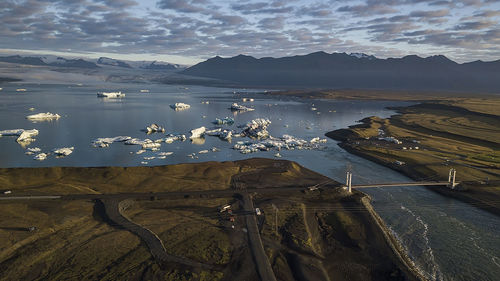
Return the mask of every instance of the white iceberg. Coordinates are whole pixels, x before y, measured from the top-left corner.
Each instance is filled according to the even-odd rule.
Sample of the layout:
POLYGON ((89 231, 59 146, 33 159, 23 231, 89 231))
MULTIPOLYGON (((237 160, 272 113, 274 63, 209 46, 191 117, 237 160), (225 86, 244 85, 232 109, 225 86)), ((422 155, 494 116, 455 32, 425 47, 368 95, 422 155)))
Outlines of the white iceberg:
POLYGON ((49 113, 51 112, 47 112, 45 113, 41 113, 30 115, 29 115, 26 117, 27 119, 36 121, 47 120, 59 119, 61 117, 59 114, 49 113))
POLYGON ((148 93, 151 91, 147 89, 142 89, 141 88, 140 93, 148 93))
POLYGON ((97 97, 112 98, 120 98, 125 97, 125 94, 120 91, 116 92, 99 92, 97 93, 97 97))
POLYGON ((0 131, 0 136, 18 136, 24 131, 26 131, 23 129, 14 129, 10 130, 4 130, 0 131))
POLYGON ((173 152, 160 152, 156 155, 161 156, 168 156, 173 154, 173 152))
POLYGON ((19 137, 15 140, 18 142, 22 142, 33 141, 32 137, 38 135, 39 131, 35 129, 28 130, 22 129, 14 129, 12 130, 6 130, 0 131, 0 136, 17 136, 19 137))
POLYGON ((194 129, 190 131, 191 134, 190 139, 201 138, 204 134, 206 130, 206 128, 204 127, 199 127, 201 128, 194 129))
POLYGON ((269 135, 267 128, 271 123, 270 119, 258 118, 253 120, 252 120, 246 124, 243 128, 242 135, 243 133, 246 137, 247 136, 259 139, 267 138, 269 135))
POLYGON ((166 138, 164 139, 165 143, 171 143, 178 140, 179 141, 185 141, 187 139, 185 135, 183 134, 168 134, 166 138))
POLYGON ((116 142, 124 142, 132 139, 131 137, 127 136, 116 136, 118 137, 102 138, 98 138, 93 141, 92 142, 93 146, 96 147, 108 147, 109 145, 110 144, 116 142))
POLYGON ((37 135, 38 135, 39 131, 37 129, 34 129, 30 130, 23 130, 23 131, 16 140, 18 142, 29 142, 33 141, 33 137, 37 135))
POLYGON ((189 104, 181 103, 174 103, 176 104, 171 104, 170 107, 175 110, 177 111, 179 110, 183 110, 191 108, 189 104))
POLYGON ((221 119, 217 118, 211 123, 218 125, 226 125, 224 124, 230 125, 234 123, 234 118, 228 117, 226 117, 221 119))
POLYGON ((46 159, 48 155, 45 153, 42 153, 35 155, 33 159, 35 160, 42 161, 46 159))
POLYGON ((253 108, 249 108, 242 105, 238 105, 237 103, 233 103, 230 108, 231 110, 236 111, 251 111, 255 110, 253 108))
POLYGON ((146 127, 145 131, 149 134, 157 132, 165 132, 165 128, 157 124, 154 123, 146 127))
POLYGON ((150 143, 146 143, 142 144, 142 149, 148 150, 146 149, 152 150, 159 149, 157 148, 161 147, 161 144, 160 143, 152 142, 148 142, 150 143))
POLYGON ((54 149, 53 152, 55 154, 58 156, 67 156, 71 154, 73 152, 74 148, 75 147, 64 147, 62 148, 54 149))
POLYGON ((205 154, 209 152, 209 150, 202 150, 197 153, 199 154, 205 154))
POLYGON ((27 155, 31 155, 35 153, 41 152, 41 149, 37 147, 32 147, 34 148, 27 148, 25 154, 27 155))

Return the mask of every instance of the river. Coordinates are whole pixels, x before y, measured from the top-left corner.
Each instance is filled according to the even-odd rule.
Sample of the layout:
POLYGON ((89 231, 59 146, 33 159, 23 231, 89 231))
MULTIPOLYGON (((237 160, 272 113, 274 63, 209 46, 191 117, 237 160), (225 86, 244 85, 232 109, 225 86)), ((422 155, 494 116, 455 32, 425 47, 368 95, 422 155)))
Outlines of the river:
MULTIPOLYGON (((15 142, 15 137, 0 137, 0 167, 85 166, 124 166, 159 165, 196 162, 237 160, 252 157, 274 157, 275 151, 242 154, 232 148, 236 138, 231 144, 214 137, 207 137, 198 142, 178 141, 168 144, 163 143, 160 151, 174 153, 164 159, 143 159, 155 156, 157 152, 148 151, 137 155, 138 147, 115 143, 106 148, 92 147, 92 140, 101 137, 125 136, 156 139, 164 136, 160 134, 146 135, 141 129, 152 123, 157 123, 165 127, 168 133, 181 133, 189 136, 189 130, 202 126, 213 127, 211 123, 215 118, 234 117, 235 124, 227 128, 238 130, 237 126, 259 117, 268 118, 272 121, 268 131, 274 136, 290 135, 308 140, 317 137, 323 138, 325 132, 355 124, 357 120, 370 116, 387 117, 395 113, 386 106, 401 106, 409 103, 384 101, 342 101, 308 100, 290 98, 280 99, 253 93, 252 90, 152 84, 122 84, 105 83, 93 85, 4 84, 0 96, 0 130, 13 129, 37 129, 41 132, 28 147, 38 147, 46 153, 55 148, 71 146, 75 148, 72 154, 63 158, 57 158, 50 154, 46 161, 32 160, 33 156, 25 154, 26 148, 15 142), (41 112, 60 113, 61 119, 34 123, 26 119, 27 115, 41 112), (125 99, 97 99, 96 91, 122 90, 126 95, 125 99), (252 107, 256 110, 237 114, 228 109, 233 101, 252 107), (183 111, 174 111, 168 106, 176 102, 190 103, 191 108, 183 111), (220 151, 201 154, 197 152, 215 147, 220 151), (242 102, 243 97, 254 98, 254 102, 242 102), (16 92, 16 88, 27 88, 26 92, 16 92), (149 93, 141 93, 140 89, 148 89, 149 93), (187 157, 194 152, 196 157, 187 157)), ((497 280, 500 275, 500 218, 467 204, 442 196, 422 187, 388 187, 362 190, 372 196, 374 207, 403 245, 419 270, 431 280, 497 280)), ((412 180, 390 169, 348 153, 337 146, 336 142, 330 139, 320 149, 279 151, 283 158, 294 161, 341 182, 345 179, 346 168, 353 171, 353 184, 383 182, 407 182, 412 180)))

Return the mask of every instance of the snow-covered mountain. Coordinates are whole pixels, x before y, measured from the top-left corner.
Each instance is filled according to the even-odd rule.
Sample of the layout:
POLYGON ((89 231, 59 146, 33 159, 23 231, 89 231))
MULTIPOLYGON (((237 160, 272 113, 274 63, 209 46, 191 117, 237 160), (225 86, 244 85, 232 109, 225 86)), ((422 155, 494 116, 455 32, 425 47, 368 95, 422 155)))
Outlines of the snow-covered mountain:
POLYGON ((372 55, 368 55, 364 53, 360 53, 354 52, 356 53, 350 53, 349 55, 353 57, 355 57, 359 59, 364 58, 371 60, 372 59, 376 59, 376 57, 372 55))
POLYGON ((8 56, 0 56, 0 62, 4 62, 29 65, 50 66, 63 67, 86 68, 104 68, 127 69, 161 70, 166 71, 177 71, 184 70, 188 66, 159 61, 135 61, 121 60, 105 57, 101 57, 97 59, 79 58, 72 58, 70 59, 59 56, 49 55, 31 55, 27 56, 13 55, 8 56))
POLYGON ((110 58, 105 57, 101 57, 97 60, 97 64, 102 65, 114 66, 119 67, 130 68, 132 67, 128 64, 122 61, 110 58))

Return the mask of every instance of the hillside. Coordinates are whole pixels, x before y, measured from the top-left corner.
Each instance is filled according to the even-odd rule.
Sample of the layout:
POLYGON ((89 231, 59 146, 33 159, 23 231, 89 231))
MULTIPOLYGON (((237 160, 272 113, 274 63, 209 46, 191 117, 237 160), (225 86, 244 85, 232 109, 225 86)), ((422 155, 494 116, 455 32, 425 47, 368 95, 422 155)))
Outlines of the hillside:
POLYGON ((315 52, 307 55, 277 58, 268 57, 257 59, 253 57, 241 55, 230 58, 215 57, 184 70, 181 74, 224 80, 231 84, 243 86, 262 86, 288 88, 345 88, 368 89, 421 90, 494 92, 498 92, 500 88, 500 60, 489 62, 476 61, 468 63, 459 64, 441 55, 424 58, 414 55, 397 58, 380 59, 375 57, 362 54, 356 54, 315 52))

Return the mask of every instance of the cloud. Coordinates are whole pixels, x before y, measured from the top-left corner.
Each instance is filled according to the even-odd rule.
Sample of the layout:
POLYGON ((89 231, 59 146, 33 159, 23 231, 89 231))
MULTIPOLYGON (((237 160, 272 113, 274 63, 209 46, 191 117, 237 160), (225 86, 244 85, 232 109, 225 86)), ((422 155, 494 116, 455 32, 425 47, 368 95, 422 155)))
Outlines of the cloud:
POLYGON ((498 33, 500 13, 498 1, 476 0, 448 1, 426 0, 360 0, 356 1, 330 0, 301 1, 297 0, 244 0, 231 2, 216 0, 154 0, 150 1, 128 0, 0 0, 0 49, 71 51, 83 53, 150 54, 165 54, 208 58, 216 54, 226 56, 243 53, 259 57, 301 54, 322 50, 327 51, 365 52, 385 56, 429 51, 445 53, 452 58, 454 53, 464 58, 467 53, 477 57, 490 58, 499 53, 500 45, 498 33))

